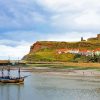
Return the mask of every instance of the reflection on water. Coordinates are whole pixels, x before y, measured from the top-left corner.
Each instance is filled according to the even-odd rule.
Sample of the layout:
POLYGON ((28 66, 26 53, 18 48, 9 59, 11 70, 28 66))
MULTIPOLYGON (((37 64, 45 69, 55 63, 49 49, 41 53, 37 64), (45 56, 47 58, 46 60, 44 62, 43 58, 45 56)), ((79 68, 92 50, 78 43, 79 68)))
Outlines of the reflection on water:
POLYGON ((3 85, 4 84, 0 85, 0 100, 22 100, 21 91, 21 89, 24 87, 21 85, 11 85, 7 84, 3 85))
MULTIPOLYGON (((74 80, 70 80, 65 77, 52 76, 48 75, 38 74, 32 74, 31 76, 25 79, 25 83, 20 85, 18 84, 0 84, 0 100, 100 100, 100 83, 96 82, 90 82, 74 80)), ((25 74, 26 76, 26 73, 23 73, 23 75, 25 74)))

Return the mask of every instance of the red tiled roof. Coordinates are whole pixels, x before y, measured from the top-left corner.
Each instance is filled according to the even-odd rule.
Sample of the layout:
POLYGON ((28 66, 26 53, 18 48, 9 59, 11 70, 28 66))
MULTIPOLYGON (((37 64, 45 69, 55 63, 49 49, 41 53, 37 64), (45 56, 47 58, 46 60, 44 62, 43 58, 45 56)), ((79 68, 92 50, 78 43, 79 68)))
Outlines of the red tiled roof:
POLYGON ((57 49, 57 52, 61 51, 59 52, 64 52, 69 50, 82 52, 89 52, 87 51, 93 52, 100 51, 100 48, 97 48, 93 50, 83 49, 71 49, 66 48, 62 49, 57 49))

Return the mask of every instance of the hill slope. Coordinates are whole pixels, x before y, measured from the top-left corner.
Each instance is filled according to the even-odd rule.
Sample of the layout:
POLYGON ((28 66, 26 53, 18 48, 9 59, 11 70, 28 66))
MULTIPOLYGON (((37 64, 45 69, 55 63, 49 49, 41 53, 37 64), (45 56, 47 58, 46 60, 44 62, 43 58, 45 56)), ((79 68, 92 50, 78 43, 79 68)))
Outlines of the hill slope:
POLYGON ((72 61, 74 60, 76 55, 74 54, 67 53, 65 54, 57 54, 57 50, 60 49, 68 48, 69 49, 78 49, 82 50, 86 49, 89 50, 93 50, 97 48, 100 48, 100 43, 98 42, 93 43, 95 42, 89 42, 85 41, 81 42, 64 42, 48 41, 38 41, 31 46, 29 54, 23 57, 24 60, 32 62, 35 61, 72 61))

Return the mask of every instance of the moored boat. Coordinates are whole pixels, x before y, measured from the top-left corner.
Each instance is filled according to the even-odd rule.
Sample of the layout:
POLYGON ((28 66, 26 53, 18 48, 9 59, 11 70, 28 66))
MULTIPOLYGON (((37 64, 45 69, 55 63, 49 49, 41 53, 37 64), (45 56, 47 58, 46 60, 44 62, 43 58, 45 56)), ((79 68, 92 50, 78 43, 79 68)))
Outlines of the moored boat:
POLYGON ((0 81, 2 83, 24 83, 24 77, 20 77, 22 78, 1 78, 0 81))
POLYGON ((20 66, 18 70, 18 75, 20 76, 16 77, 11 77, 10 74, 10 66, 8 69, 8 76, 4 76, 4 68, 2 68, 1 72, 2 70, 2 76, 0 78, 0 83, 24 83, 24 79, 28 76, 21 77, 20 72, 20 66))

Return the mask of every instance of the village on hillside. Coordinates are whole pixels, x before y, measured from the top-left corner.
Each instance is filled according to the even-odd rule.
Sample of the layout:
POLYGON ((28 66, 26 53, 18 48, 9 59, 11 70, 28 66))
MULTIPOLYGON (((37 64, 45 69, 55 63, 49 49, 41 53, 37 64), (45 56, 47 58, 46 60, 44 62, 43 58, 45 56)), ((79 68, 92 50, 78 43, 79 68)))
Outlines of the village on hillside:
POLYGON ((99 57, 100 53, 100 48, 98 48, 94 50, 90 50, 84 49, 85 50, 75 49, 69 49, 65 48, 67 49, 60 49, 56 50, 58 54, 70 53, 74 54, 78 54, 87 56, 91 56, 98 55, 99 57))
MULTIPOLYGON (((64 48, 66 49, 61 48, 63 49, 59 49, 55 51, 59 54, 67 53, 78 54, 88 56, 92 56, 96 55, 99 56, 100 54, 100 48, 97 48, 92 50, 84 49, 83 50, 81 49, 72 48, 74 49, 64 48)), ((100 41, 100 34, 97 34, 97 37, 89 38, 86 40, 88 41, 95 42, 96 41, 100 41)), ((82 38, 84 37, 81 37, 81 41, 87 41, 85 40, 82 38)))
POLYGON ((100 62, 100 34, 97 34, 97 37, 88 38, 86 41, 83 37, 81 37, 81 41, 75 42, 64 42, 60 41, 62 42, 56 41, 38 41, 31 46, 29 54, 28 54, 24 57, 22 58, 25 60, 29 62, 30 63, 31 61, 31 63, 36 61, 53 62, 58 62, 56 61, 63 62, 100 62))

